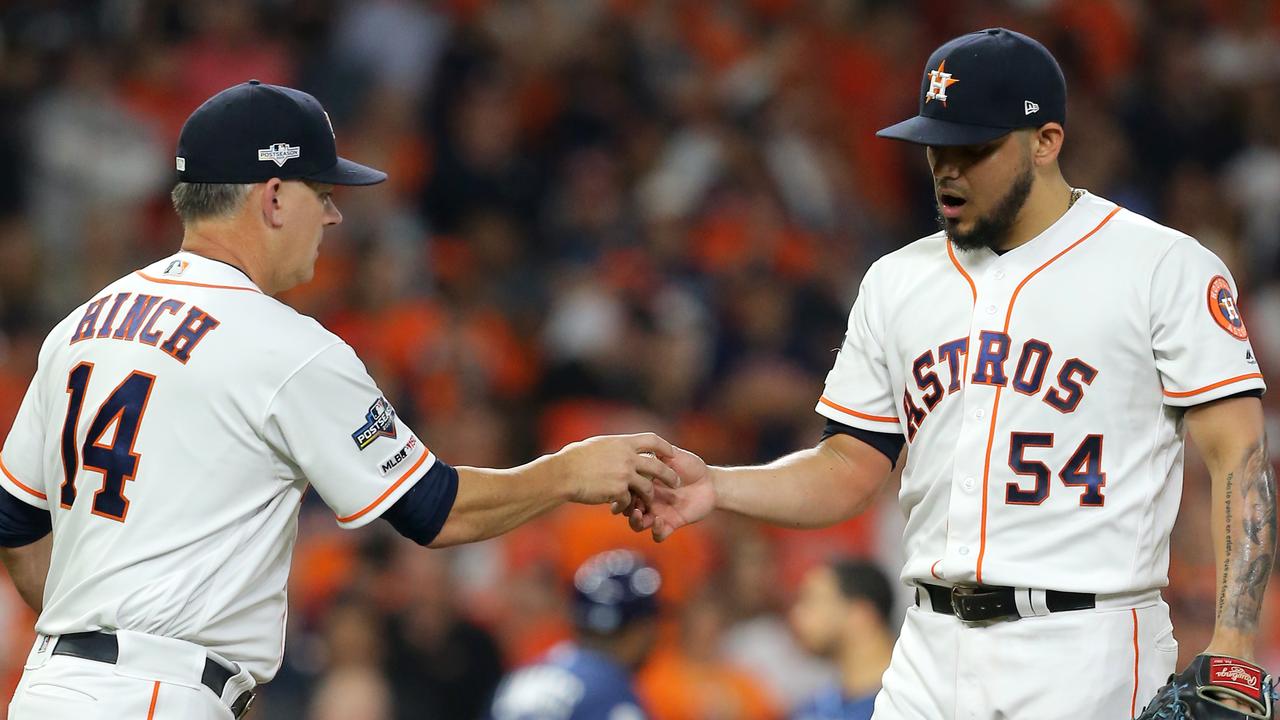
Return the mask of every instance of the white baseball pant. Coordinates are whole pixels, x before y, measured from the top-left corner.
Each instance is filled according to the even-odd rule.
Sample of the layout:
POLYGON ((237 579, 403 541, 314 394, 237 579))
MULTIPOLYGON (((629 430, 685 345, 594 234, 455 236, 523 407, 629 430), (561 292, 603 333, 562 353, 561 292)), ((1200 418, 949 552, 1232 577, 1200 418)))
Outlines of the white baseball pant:
POLYGON ((1045 720, 1087 718, 1122 720, 1134 717, 1174 672, 1178 651, 1167 605, 1154 592, 1111 599, 1099 595, 1097 609, 1063 612, 970 626, 951 615, 929 610, 927 594, 921 592, 923 607, 909 607, 875 706, 873 720, 1045 720))
MULTIPOLYGON (((232 720, 233 715, 228 703, 200 681, 208 652, 201 647, 187 642, 118 630, 119 656, 115 664, 52 653, 57 638, 39 635, 24 667, 24 672, 9 708, 9 720, 118 720, 125 718, 140 720, 232 720)), ((255 684, 244 669, 228 682, 224 694, 234 698, 255 684)))

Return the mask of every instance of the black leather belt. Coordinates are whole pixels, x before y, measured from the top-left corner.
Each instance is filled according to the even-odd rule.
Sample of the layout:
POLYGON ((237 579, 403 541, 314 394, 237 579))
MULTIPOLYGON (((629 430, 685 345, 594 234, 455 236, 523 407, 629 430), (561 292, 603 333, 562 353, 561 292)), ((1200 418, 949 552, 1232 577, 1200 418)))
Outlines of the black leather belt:
MULTIPOLYGON (((51 654, 71 656, 93 661, 113 664, 117 663, 119 651, 117 638, 111 634, 94 631, 60 635, 51 654)), ((225 667, 210 657, 206 657, 201 682, 220 698, 227 683, 237 673, 225 667)), ((250 690, 243 692, 229 707, 237 720, 247 715, 256 694, 250 690)))
MULTIPOLYGON (((987 586, 963 586, 949 587, 924 583, 917 583, 928 593, 932 607, 935 612, 954 615, 967 622, 1013 619, 1021 617, 1017 606, 1015 589, 1009 587, 987 586)), ((1095 594, 1046 590, 1045 595, 1045 605, 1050 612, 1070 611, 1095 608, 1095 594)))

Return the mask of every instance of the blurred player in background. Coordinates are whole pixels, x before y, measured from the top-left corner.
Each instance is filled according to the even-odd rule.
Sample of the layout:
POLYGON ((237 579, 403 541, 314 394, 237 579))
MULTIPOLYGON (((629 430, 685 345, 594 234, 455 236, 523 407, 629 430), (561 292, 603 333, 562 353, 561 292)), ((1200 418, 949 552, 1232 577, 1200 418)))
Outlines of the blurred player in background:
POLYGON ((881 678, 891 659, 895 635, 892 629, 894 594, 887 576, 872 563, 846 558, 814 567, 805 576, 790 614, 792 625, 802 644, 811 652, 834 662, 838 668, 840 681, 800 706, 792 715, 792 720, 870 720, 876 696, 881 686, 881 678))
POLYGON ((589 558, 575 573, 572 604, 575 640, 554 647, 541 663, 519 670, 500 685, 493 705, 492 720, 644 720, 647 716, 633 690, 632 675, 651 652, 656 640, 657 592, 662 582, 658 572, 637 553, 615 549, 589 558))

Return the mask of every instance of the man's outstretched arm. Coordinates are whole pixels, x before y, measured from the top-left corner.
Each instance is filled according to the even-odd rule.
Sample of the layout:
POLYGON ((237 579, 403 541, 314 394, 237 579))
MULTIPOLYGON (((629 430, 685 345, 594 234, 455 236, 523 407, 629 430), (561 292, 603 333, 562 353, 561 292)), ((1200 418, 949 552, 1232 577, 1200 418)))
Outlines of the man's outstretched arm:
POLYGON ((1204 458, 1212 479, 1211 523, 1217 563, 1217 597, 1215 630, 1207 652, 1252 659, 1264 594, 1273 563, 1277 535, 1276 482, 1267 450, 1262 406, 1257 397, 1232 397, 1187 409, 1185 418, 1190 435, 1204 458))
POLYGON ((814 447, 790 454, 766 465, 747 467, 708 467, 697 456, 677 448, 671 464, 682 480, 682 485, 675 489, 655 485, 652 505, 631 508, 629 519, 633 531, 651 530, 655 540, 662 541, 678 528, 698 521, 715 509, 721 509, 784 526, 796 528, 824 527, 847 519, 864 510, 879 493, 890 474, 892 464, 886 455, 865 442, 847 434, 834 434, 814 447))
POLYGON ((423 546, 442 547, 482 540, 500 535, 564 503, 610 504, 623 509, 636 497, 650 502, 655 487, 676 486, 681 482, 675 471, 659 458, 670 458, 674 447, 653 433, 629 435, 602 436, 580 441, 519 467, 508 469, 451 467, 438 460, 422 479, 381 516, 399 532, 423 546))

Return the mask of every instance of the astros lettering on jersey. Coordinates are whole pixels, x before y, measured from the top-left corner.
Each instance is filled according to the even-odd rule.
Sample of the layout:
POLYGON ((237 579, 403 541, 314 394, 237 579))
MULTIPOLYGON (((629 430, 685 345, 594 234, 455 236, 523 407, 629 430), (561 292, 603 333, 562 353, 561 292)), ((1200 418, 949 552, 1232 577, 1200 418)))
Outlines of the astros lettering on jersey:
POLYGON ((1036 239, 1000 255, 986 249, 959 252, 939 232, 880 259, 867 272, 849 319, 848 332, 816 410, 827 418, 870 431, 904 434, 909 444, 899 499, 906 514, 904 580, 1037 588, 1093 593, 1123 593, 1167 585, 1168 541, 1180 499, 1184 461, 1180 408, 1264 387, 1235 299, 1236 287, 1222 262, 1193 239, 1085 192, 1066 214, 1036 239))
POLYGON ((0 483, 13 495, 51 512, 54 527, 51 565, 37 632, 53 636, 95 628, 122 628, 191 642, 241 662, 260 684, 275 675, 282 657, 287 579, 299 508, 308 480, 345 528, 372 522, 434 464, 436 458, 386 401, 351 348, 322 326, 263 293, 237 268, 184 251, 112 283, 64 320, 47 336, 36 373, 0 457, 0 483), (32 478, 49 478, 45 485, 29 485, 32 478))

